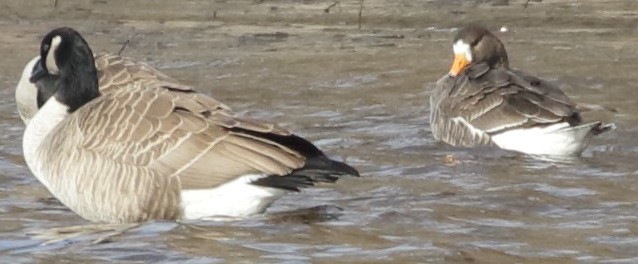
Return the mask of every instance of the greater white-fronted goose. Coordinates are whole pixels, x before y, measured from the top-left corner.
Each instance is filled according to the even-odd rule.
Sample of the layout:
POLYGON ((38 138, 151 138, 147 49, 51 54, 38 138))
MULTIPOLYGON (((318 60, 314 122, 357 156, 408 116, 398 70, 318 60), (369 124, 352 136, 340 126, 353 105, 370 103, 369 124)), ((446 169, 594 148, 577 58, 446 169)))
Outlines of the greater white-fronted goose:
POLYGON ((241 217, 261 213, 278 197, 321 182, 333 182, 343 175, 359 175, 355 169, 344 163, 329 159, 313 144, 272 123, 235 116, 230 109, 212 98, 183 85, 145 65, 135 66, 135 62, 110 56, 122 63, 106 63, 99 73, 90 47, 78 32, 70 28, 59 28, 47 33, 42 42, 39 59, 34 63, 30 79, 37 88, 37 111, 28 123, 23 140, 24 155, 29 168, 54 196, 83 218, 96 222, 123 223, 140 222, 153 219, 195 219, 220 216, 241 217), (148 73, 155 76, 143 79, 148 73), (100 90, 97 85, 100 74, 100 90))
POLYGON ((436 140, 442 141, 454 146, 464 146, 468 147, 493 143, 501 148, 530 154, 549 155, 579 155, 590 142, 591 137, 613 129, 615 125, 599 122, 583 123, 582 119, 575 103, 558 88, 546 81, 509 67, 508 56, 502 42, 484 27, 471 25, 457 32, 453 42, 454 60, 450 72, 437 81, 435 92, 430 96, 430 123, 432 132, 436 140))

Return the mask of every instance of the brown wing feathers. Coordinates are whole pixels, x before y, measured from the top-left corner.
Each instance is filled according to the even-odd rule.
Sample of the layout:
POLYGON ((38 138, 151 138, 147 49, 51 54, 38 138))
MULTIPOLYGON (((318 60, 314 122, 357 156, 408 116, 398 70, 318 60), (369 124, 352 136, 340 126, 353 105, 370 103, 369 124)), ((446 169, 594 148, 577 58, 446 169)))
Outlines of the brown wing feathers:
POLYGON ((103 153, 106 158, 147 167, 172 177, 178 177, 184 189, 211 188, 245 174, 265 174, 270 176, 253 183, 260 185, 297 191, 302 187, 308 187, 317 182, 333 182, 342 174, 358 175, 357 171, 348 165, 328 159, 324 154, 311 143, 272 123, 247 118, 235 117, 228 107, 209 97, 201 94, 144 64, 110 55, 103 55, 96 58, 97 65, 110 70, 100 70, 100 84, 103 92, 109 92, 112 100, 93 107, 103 108, 95 111, 104 122, 85 122, 83 129, 97 129, 96 133, 103 133, 109 143, 87 140, 84 145, 91 150, 103 153), (136 151, 113 152, 102 147, 127 139, 132 144, 117 149, 133 149, 136 151), (126 107, 135 107, 136 111, 126 111, 126 107), (112 86, 126 88, 110 90, 112 86))
POLYGON ((548 124, 570 119, 574 120, 575 110, 575 105, 557 88, 546 82, 517 72, 512 72, 505 69, 493 69, 486 72, 481 70, 469 72, 483 72, 473 76, 463 75, 458 77, 455 83, 456 90, 450 94, 451 99, 456 101, 451 113, 464 118, 475 127, 491 133, 496 133, 503 130, 519 126, 531 126, 539 124, 548 124))

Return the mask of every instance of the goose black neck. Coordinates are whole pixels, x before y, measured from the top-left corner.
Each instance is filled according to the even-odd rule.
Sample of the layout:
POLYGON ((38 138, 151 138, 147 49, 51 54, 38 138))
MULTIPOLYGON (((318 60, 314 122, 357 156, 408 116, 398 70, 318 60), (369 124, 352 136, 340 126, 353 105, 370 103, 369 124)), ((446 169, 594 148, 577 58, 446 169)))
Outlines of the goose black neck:
POLYGON ((56 99, 69 107, 69 112, 73 112, 100 95, 99 90, 97 72, 92 53, 89 52, 90 56, 72 56, 67 69, 60 72, 60 77, 57 83, 56 82, 57 91, 54 95, 56 99))
MULTIPOLYGON (((59 69, 57 74, 46 73, 40 80, 35 83, 38 88, 37 101, 39 108, 52 96, 58 101, 68 106, 70 114, 100 95, 99 91, 97 71, 92 51, 86 42, 78 33, 71 29, 62 28, 61 33, 57 33, 66 37, 52 56, 55 56, 55 60, 59 69)), ((40 64, 35 67, 45 67, 46 56, 52 54, 41 54, 40 64)))

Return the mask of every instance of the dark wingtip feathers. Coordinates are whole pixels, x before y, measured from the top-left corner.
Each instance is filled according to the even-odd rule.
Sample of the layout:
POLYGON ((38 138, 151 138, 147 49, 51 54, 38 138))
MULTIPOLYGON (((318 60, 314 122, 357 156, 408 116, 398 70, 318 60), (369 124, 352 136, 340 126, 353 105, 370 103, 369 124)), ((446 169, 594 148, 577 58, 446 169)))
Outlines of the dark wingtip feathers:
POLYGON ((307 158, 305 166, 297 170, 301 171, 306 170, 313 170, 330 172, 334 174, 356 176, 356 177, 360 176, 359 172, 354 168, 346 163, 333 160, 323 155, 313 156, 307 158))
POLYGON ((253 184, 268 187, 283 189, 285 190, 299 192, 301 188, 306 188, 311 187, 318 183, 334 183, 342 176, 350 176, 359 177, 360 175, 356 169, 342 162, 331 160, 323 155, 318 157, 314 157, 309 159, 304 167, 294 170, 290 174, 283 176, 274 175, 254 181, 253 184))

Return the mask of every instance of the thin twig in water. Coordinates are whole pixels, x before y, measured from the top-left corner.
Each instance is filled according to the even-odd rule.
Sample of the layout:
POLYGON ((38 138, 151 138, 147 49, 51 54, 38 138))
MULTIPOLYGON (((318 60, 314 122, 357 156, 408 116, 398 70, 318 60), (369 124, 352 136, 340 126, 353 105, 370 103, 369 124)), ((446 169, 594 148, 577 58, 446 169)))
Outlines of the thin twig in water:
POLYGON ((360 0, 360 4, 358 16, 358 29, 361 30, 362 19, 362 15, 363 5, 364 0, 360 0))
POLYGON ((329 13, 331 8, 332 8, 338 5, 338 3, 339 5, 341 1, 333 1, 333 3, 326 8, 324 9, 324 13, 329 13))
POLYGON ((119 236, 127 232, 132 229, 139 227, 142 224, 130 224, 132 225, 125 226, 121 229, 110 233, 111 234, 104 235, 92 241, 91 244, 96 245, 96 244, 100 244, 108 241, 115 237, 119 236))
POLYGON ((117 54, 119 55, 117 56, 121 56, 122 53, 125 49, 129 43, 130 41, 128 38, 123 44, 121 48, 120 49, 117 54))
POLYGON ((527 0, 524 5, 524 8, 527 8, 530 1, 531 0, 527 0))
POLYGON ((58 0, 55 0, 54 3, 54 8, 57 8, 58 4, 58 0))

